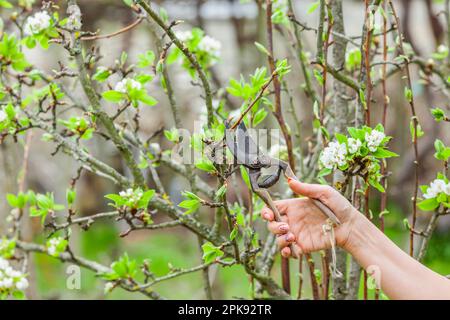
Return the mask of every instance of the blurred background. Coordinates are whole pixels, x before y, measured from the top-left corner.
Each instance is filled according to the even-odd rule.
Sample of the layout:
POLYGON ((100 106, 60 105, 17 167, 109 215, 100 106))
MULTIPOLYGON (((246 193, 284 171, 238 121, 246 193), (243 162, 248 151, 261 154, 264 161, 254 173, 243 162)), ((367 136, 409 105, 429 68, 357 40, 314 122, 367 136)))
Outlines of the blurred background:
MULTIPOLYGON (((214 67, 213 80, 217 87, 226 87, 230 77, 238 78, 240 74, 247 75, 267 62, 254 46, 255 41, 265 43, 264 14, 260 14, 257 4, 251 1, 227 0, 192 0, 188 1, 153 1, 166 9, 171 20, 183 20, 176 30, 185 30, 198 26, 222 43, 222 61, 214 67)), ((108 265, 125 251, 140 262, 149 258, 155 275, 163 275, 169 271, 169 262, 174 266, 194 266, 201 260, 196 237, 181 227, 164 230, 134 232, 124 239, 117 237, 123 226, 112 221, 104 220, 93 225, 88 233, 75 228, 71 246, 81 255, 108 265)), ((403 95, 400 73, 389 80, 390 108, 388 112, 387 133, 395 137, 390 148, 402 156, 390 161, 389 215, 385 216, 386 232, 399 246, 407 248, 408 234, 402 220, 409 217, 413 180, 412 152, 409 130, 409 110, 403 95)), ((103 293, 103 282, 96 280, 94 274, 83 269, 81 290, 66 290, 66 267, 54 259, 36 254, 32 260, 30 298, 43 299, 78 299, 107 298, 138 299, 140 295, 118 290, 105 297, 103 293)), ((427 60, 446 37, 446 22, 441 12, 444 8, 444 1, 420 0, 395 0, 406 38, 421 57, 427 60)), ((54 191, 57 200, 64 201, 66 186, 76 174, 77 166, 70 158, 60 154, 51 157, 54 148, 51 144, 42 142, 36 131, 32 137, 26 186, 38 192, 54 191)), ((435 138, 439 138, 449 144, 450 125, 436 124, 428 111, 433 107, 449 108, 449 98, 423 85, 419 79, 419 70, 413 65, 413 86, 418 112, 425 135, 419 141, 421 168, 420 184, 426 184, 435 178, 439 163, 433 158, 435 138)), ((135 18, 131 10, 120 1, 95 0, 78 0, 83 16, 83 30, 100 31, 101 35, 111 33, 133 22, 135 18)), ((99 65, 108 66, 113 64, 123 51, 127 51, 132 62, 136 60, 138 54, 152 48, 152 35, 146 25, 142 25, 122 35, 89 44, 98 48, 102 57, 99 65)), ((10 209, 5 200, 5 193, 17 193, 17 181, 22 166, 23 148, 8 138, 0 147, 0 232, 6 228, 5 217, 10 209)), ((204 105, 199 88, 192 86, 190 76, 177 65, 171 65, 170 71, 179 106, 182 110, 184 127, 192 129, 194 121, 201 119, 204 105)), ((107 181, 83 171, 83 175, 78 184, 78 211, 86 215, 107 210, 104 194, 118 191, 107 181)), ((248 297, 249 288, 245 273, 238 266, 211 270, 215 298, 231 298, 248 297)), ((440 274, 450 274, 450 216, 442 218, 432 239, 425 263, 440 274)), ((142 129, 145 135, 150 135, 162 128, 169 129, 174 126, 165 94, 154 80, 149 92, 161 102, 157 105, 146 109, 142 117, 142 129)), ((190 299, 203 297, 201 275, 196 272, 156 286, 158 293, 173 298, 190 299)), ((300 86, 303 81, 299 67, 295 64, 289 78, 290 87, 294 89, 296 111, 303 121, 306 130, 311 129, 312 107, 300 86)), ((343 0, 346 35, 350 37, 360 35, 364 16, 364 1, 343 0)), ((65 52, 52 45, 48 51, 36 49, 27 53, 28 60, 43 70, 58 69, 58 61, 67 62, 65 52)), ((160 168, 163 182, 175 203, 181 200, 180 192, 188 188, 187 181, 164 168, 160 168)), ((312 0, 294 1, 297 19, 313 27, 317 27, 318 13, 306 14, 312 0)), ((117 157, 115 148, 96 139, 89 143, 90 151, 109 162, 117 157)), ((38 220, 28 220, 25 234, 30 239, 43 240, 41 227, 38 220)), ((292 57, 290 46, 276 33, 276 57, 292 57)), ((315 32, 306 30, 302 33, 305 49, 315 55, 315 32)), ((379 87, 374 94, 374 124, 381 120, 382 96, 379 87)), ((420 213, 419 228, 429 219, 429 214, 420 213)), ((158 142, 163 146, 171 146, 161 134, 158 142)), ((372 211, 377 212, 378 200, 373 198, 372 211)), ((357 48, 349 44, 347 50, 357 48)), ((298 276, 293 268, 293 279, 298 276)), ((277 262, 274 272, 279 273, 277 262)), ((64 8, 65 1, 59 1, 64 8)), ((41 5, 36 1, 35 8, 41 5)))

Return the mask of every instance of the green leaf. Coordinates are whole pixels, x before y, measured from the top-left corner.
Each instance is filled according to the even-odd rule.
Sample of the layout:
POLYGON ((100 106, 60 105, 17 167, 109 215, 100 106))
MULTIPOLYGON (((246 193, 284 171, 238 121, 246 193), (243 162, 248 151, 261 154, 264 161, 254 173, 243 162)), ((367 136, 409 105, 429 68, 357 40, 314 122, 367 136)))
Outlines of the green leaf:
POLYGON ((170 141, 174 143, 178 143, 180 140, 180 136, 177 128, 173 128, 170 130, 165 130, 164 133, 165 137, 170 141))
POLYGON ((108 90, 110 91, 103 92, 102 95, 103 98, 108 101, 115 102, 119 102, 127 97, 126 96, 124 93, 112 90, 108 90))
POLYGON ((262 108, 258 110, 253 117, 253 125, 255 128, 259 124, 265 119, 268 114, 268 112, 263 108, 262 108))
POLYGON ((444 150, 445 146, 443 142, 439 139, 436 139, 434 143, 435 148, 436 152, 442 152, 440 151, 444 150))
POLYGON ((38 194, 36 197, 36 200, 39 207, 43 209, 52 209, 54 205, 54 204, 51 198, 47 196, 42 194, 38 194))
POLYGON ((98 67, 96 72, 93 76, 92 79, 99 82, 103 82, 108 79, 111 74, 111 71, 105 68, 98 67))
POLYGON ((386 149, 378 147, 376 151, 372 153, 375 157, 380 158, 385 158, 398 157, 398 154, 397 154, 386 149))
POLYGON ((152 97, 148 95, 144 92, 143 92, 138 96, 138 100, 149 106, 153 106, 157 104, 158 102, 157 100, 152 97))
POLYGON ((112 271, 113 269, 113 274, 109 273, 110 274, 106 274, 106 278, 110 279, 125 278, 134 277, 137 271, 137 264, 135 260, 133 260, 129 259, 128 255, 129 254, 125 253, 124 254, 119 260, 112 263, 111 266, 112 271))
POLYGON ((384 193, 385 191, 384 187, 376 180, 374 179, 369 179, 369 181, 368 181, 370 185, 377 189, 379 192, 384 193))
POLYGON ((436 199, 438 202, 439 203, 447 202, 447 195, 444 193, 440 193, 436 199))
POLYGON ((414 117, 413 117, 410 122, 410 132, 412 141, 414 141, 414 137, 416 133, 417 137, 418 139, 424 135, 424 132, 421 127, 420 123, 417 123, 417 133, 415 132, 414 117))
POLYGON ((219 188, 220 189, 216 191, 215 196, 218 199, 222 198, 222 196, 226 193, 227 189, 227 185, 225 184, 223 185, 219 188))
POLYGON ((231 232, 229 237, 232 242, 236 237, 238 233, 238 228, 236 227, 235 226, 231 232))
POLYGON ((35 207, 31 207, 30 210, 29 216, 32 217, 44 216, 49 212, 42 210, 40 210, 35 207))
POLYGON ((247 171, 244 166, 241 166, 240 169, 241 176, 248 188, 251 188, 250 182, 249 175, 247 171))
POLYGON ((14 120, 16 116, 16 112, 14 107, 10 102, 9 105, 8 103, 4 109, 7 115, 9 120, 14 120))
POLYGON ((324 83, 324 79, 321 72, 315 69, 314 68, 313 73, 318 83, 319 83, 322 87, 324 83))
POLYGON ((435 151, 434 157, 439 160, 444 161, 448 161, 448 160, 450 156, 450 147, 446 147, 442 141, 438 139, 436 139, 434 144, 436 152, 435 151))
POLYGON ((332 169, 325 168, 323 169, 318 173, 318 177, 321 177, 326 176, 332 173, 332 169))
POLYGON ((18 207, 18 201, 17 197, 13 194, 7 194, 6 197, 6 199, 8 203, 11 207, 18 207))
POLYGON ((218 258, 224 255, 224 253, 220 248, 215 246, 210 242, 207 242, 202 245, 203 255, 203 257, 202 257, 205 263, 211 263, 215 261, 218 258))
POLYGON ((120 64, 123 66, 126 62, 128 58, 128 56, 127 52, 123 51, 121 54, 120 60, 120 64))
POLYGON ((182 195, 189 199, 194 199, 201 200, 200 197, 193 193, 188 191, 185 191, 181 194, 184 194, 182 195))
POLYGON ((439 108, 434 108, 432 109, 431 110, 432 116, 434 117, 435 121, 439 122, 445 119, 446 118, 445 114, 443 110, 439 108))
POLYGON ((311 14, 312 13, 319 7, 320 3, 320 1, 317 1, 315 2, 310 5, 309 6, 307 10, 307 14, 311 14))
POLYGON ((136 76, 135 75, 135 80, 142 84, 143 85, 153 80, 154 77, 152 75, 148 74, 140 74, 136 76))
POLYGON ((327 138, 325 139, 330 140, 330 135, 327 129, 323 126, 320 127, 322 134, 327 138))
POLYGON ((345 143, 347 143, 347 137, 345 135, 338 133, 336 133, 335 136, 337 140, 340 144, 345 143))
POLYGON ((270 52, 260 43, 258 42, 254 42, 254 43, 258 50, 268 56, 270 56, 270 52))
POLYGON ((120 195, 116 194, 107 194, 109 195, 105 195, 105 199, 106 198, 113 201, 115 204, 115 206, 120 206, 124 204, 125 203, 125 199, 123 199, 120 195))
POLYGON ((384 134, 384 128, 382 124, 380 123, 376 125, 374 129, 375 130, 380 131, 378 132, 383 132, 384 134))
POLYGON ((411 102, 413 98, 413 94, 411 89, 407 87, 404 88, 404 93, 405 99, 409 102, 411 102))
POLYGON ((73 189, 68 189, 66 192, 66 199, 69 206, 72 206, 74 204, 76 197, 76 191, 73 189))
POLYGON ((185 200, 179 203, 178 205, 179 207, 187 209, 198 208, 199 202, 200 204, 199 200, 193 199, 189 199, 191 200, 185 200))
POLYGON ((215 172, 216 170, 213 163, 209 160, 205 159, 201 159, 203 160, 198 161, 195 165, 198 169, 211 173, 215 172))
POLYGON ((125 278, 127 274, 127 269, 125 264, 118 262, 114 262, 111 267, 117 275, 121 278, 125 278))
POLYGON ((403 221, 403 223, 405 227, 407 230, 411 230, 411 226, 408 220, 408 218, 404 218, 403 221))
POLYGON ((0 0, 0 7, 6 8, 9 9, 13 8, 12 3, 11 5, 8 1, 4 0, 0 0))
POLYGON ((35 48, 36 44, 36 40, 32 37, 28 37, 24 39, 25 44, 27 48, 31 49, 35 48))
POLYGON ((88 128, 90 129, 86 129, 82 135, 79 137, 84 140, 89 140, 91 139, 94 132, 94 129, 92 128, 88 128))
POLYGON ((145 209, 147 208, 150 201, 154 196, 156 192, 155 190, 151 189, 150 189, 143 194, 137 205, 139 206, 137 207, 141 209, 145 209))
POLYGON ((420 201, 417 205, 421 210, 426 211, 433 211, 437 208, 439 207, 439 203, 436 198, 430 198, 432 199, 427 199, 420 201))
POLYGON ((26 299, 26 296, 24 292, 23 291, 15 290, 12 294, 14 298, 18 300, 22 300, 26 299))
POLYGON ((150 50, 142 54, 138 55, 138 60, 137 67, 140 68, 145 68, 151 65, 155 59, 155 53, 154 55, 153 51, 150 50))

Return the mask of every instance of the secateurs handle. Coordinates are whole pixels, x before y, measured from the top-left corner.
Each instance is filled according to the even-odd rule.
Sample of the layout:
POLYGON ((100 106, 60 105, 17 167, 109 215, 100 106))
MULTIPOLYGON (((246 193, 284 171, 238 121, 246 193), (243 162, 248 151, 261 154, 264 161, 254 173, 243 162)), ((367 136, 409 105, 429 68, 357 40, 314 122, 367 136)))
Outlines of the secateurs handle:
MULTIPOLYGON (((340 221, 331 209, 319 200, 313 198, 309 198, 316 206, 318 208, 331 220, 331 222, 337 225, 340 225, 341 223, 340 221)), ((289 166, 288 166, 285 171, 286 178, 290 178, 299 181, 299 180, 293 172, 289 166)))

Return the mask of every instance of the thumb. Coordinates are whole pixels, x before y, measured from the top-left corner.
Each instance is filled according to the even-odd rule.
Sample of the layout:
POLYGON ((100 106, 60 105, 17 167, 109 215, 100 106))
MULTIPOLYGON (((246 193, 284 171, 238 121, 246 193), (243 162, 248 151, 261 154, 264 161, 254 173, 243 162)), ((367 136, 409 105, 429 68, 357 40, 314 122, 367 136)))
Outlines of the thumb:
POLYGON ((288 182, 289 186, 294 193, 305 196, 310 198, 319 199, 330 196, 330 187, 325 185, 304 183, 294 179, 289 179, 288 182))

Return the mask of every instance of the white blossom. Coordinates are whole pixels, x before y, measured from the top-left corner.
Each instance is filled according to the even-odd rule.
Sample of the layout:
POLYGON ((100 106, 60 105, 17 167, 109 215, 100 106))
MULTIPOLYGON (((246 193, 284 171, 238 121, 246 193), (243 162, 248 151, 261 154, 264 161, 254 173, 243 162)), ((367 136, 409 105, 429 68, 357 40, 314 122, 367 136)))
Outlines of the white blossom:
POLYGON ((448 47, 445 45, 442 44, 438 46, 437 51, 439 53, 444 53, 448 52, 448 47))
POLYGON ((7 268, 4 272, 7 276, 12 278, 16 278, 21 276, 21 272, 13 269, 14 268, 8 267, 10 268, 7 268))
POLYGON ((336 166, 340 166, 345 165, 346 161, 347 149, 346 145, 343 143, 341 144, 337 142, 330 142, 328 146, 323 150, 320 160, 324 167, 328 169, 331 169, 336 166))
POLYGON ((124 79, 117 83, 114 90, 122 93, 126 93, 128 92, 128 88, 139 90, 143 89, 142 88, 142 84, 134 79, 124 78, 124 79))
POLYGON ((61 244, 64 240, 65 242, 64 238, 60 237, 54 237, 47 241, 47 252, 52 256, 58 256, 61 250, 61 244))
POLYGON ((287 152, 287 147, 284 145, 279 144, 276 144, 272 145, 269 151, 269 155, 274 158, 281 158, 281 155, 285 155, 287 152))
POLYGON ((8 289, 13 287, 14 282, 12 278, 4 278, 2 281, 3 285, 3 289, 4 288, 8 289))
POLYGON ((8 261, 0 257, 0 271, 1 271, 7 268, 9 265, 8 261))
POLYGON ((125 198, 130 201, 135 203, 139 201, 142 197, 144 193, 143 192, 141 189, 134 190, 130 188, 125 191, 123 191, 119 192, 119 195, 124 198, 125 198))
POLYGON ((444 192, 448 195, 450 195, 450 184, 441 179, 435 179, 430 185, 425 194, 424 193, 424 198, 427 199, 436 198, 439 194, 444 192))
POLYGON ((186 42, 192 39, 192 32, 190 31, 178 31, 177 33, 176 31, 176 36, 180 41, 185 42, 186 42))
POLYGON ((0 257, 0 291, 6 291, 6 293, 16 290, 24 290, 29 286, 28 281, 23 273, 19 271, 15 270, 10 266, 8 261, 0 257))
POLYGON ((51 18, 49 14, 45 11, 40 11, 42 12, 38 12, 32 16, 28 17, 26 21, 24 26, 24 30, 25 34, 30 36, 33 35, 38 34, 44 30, 50 27, 51 23, 51 18))
POLYGON ((16 288, 19 290, 24 290, 28 288, 29 284, 28 280, 26 278, 22 277, 16 284, 16 288))
POLYGON ((202 38, 202 39, 198 45, 198 49, 204 51, 205 51, 216 57, 220 57, 221 44, 219 41, 207 35, 202 38))
POLYGON ((104 293, 106 294, 110 292, 114 289, 115 284, 112 282, 107 282, 104 287, 104 293))
POLYGON ((118 194, 122 197, 131 197, 133 193, 133 189, 130 188, 125 191, 118 192, 120 193, 118 194))
POLYGON ((376 130, 372 130, 371 134, 367 133, 365 135, 365 139, 367 143, 369 150, 373 152, 376 151, 377 147, 381 144, 383 139, 385 138, 385 134, 383 132, 376 130))
POLYGON ((0 111, 0 123, 5 121, 5 119, 6 121, 8 117, 5 111, 1 110, 0 111))
POLYGON ((351 154, 356 153, 359 149, 361 147, 362 143, 359 139, 349 138, 348 141, 348 149, 351 154))
POLYGON ((450 183, 447 183, 444 189, 444 192, 445 194, 450 196, 450 183))

